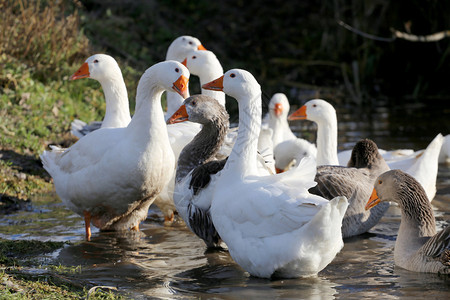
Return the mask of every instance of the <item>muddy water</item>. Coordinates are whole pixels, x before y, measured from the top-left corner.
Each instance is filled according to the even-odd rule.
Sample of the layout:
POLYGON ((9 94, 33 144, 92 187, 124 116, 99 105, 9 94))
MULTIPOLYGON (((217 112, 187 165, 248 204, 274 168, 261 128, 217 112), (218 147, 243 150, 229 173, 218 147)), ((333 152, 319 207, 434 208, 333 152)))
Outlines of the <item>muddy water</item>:
MULTIPOLYGON (((359 299, 364 298, 387 299, 450 299, 450 279, 432 274, 421 274, 410 272, 394 266, 392 250, 394 246, 400 219, 400 210, 392 206, 380 223, 367 234, 346 240, 345 246, 332 263, 315 278, 282 280, 265 280, 252 277, 235 264, 226 251, 206 251, 203 243, 185 228, 182 222, 178 222, 171 227, 163 227, 162 214, 152 206, 147 220, 142 224, 140 233, 118 233, 94 231, 91 242, 84 241, 84 228, 82 219, 65 208, 55 195, 47 195, 43 197, 37 197, 27 209, 0 218, 0 237, 10 239, 29 239, 67 241, 72 242, 58 251, 42 258, 43 262, 82 267, 80 272, 69 276, 82 284, 114 286, 136 299, 156 298, 177 299, 195 298, 258 299, 359 299)), ((433 130, 421 131, 422 124, 427 122, 427 116, 419 118, 416 108, 411 108, 418 134, 413 134, 402 122, 409 124, 403 117, 399 122, 386 108, 380 108, 376 126, 365 120, 364 114, 358 114, 341 108, 339 138, 340 148, 348 148, 361 137, 371 137, 383 148, 423 148, 436 134, 433 130)), ((439 229, 450 223, 450 166, 440 165, 437 186, 437 194, 432 203, 439 229)), ((313 125, 294 124, 296 128, 307 129, 313 125)), ((445 127, 448 121, 443 117, 438 123, 445 127)))

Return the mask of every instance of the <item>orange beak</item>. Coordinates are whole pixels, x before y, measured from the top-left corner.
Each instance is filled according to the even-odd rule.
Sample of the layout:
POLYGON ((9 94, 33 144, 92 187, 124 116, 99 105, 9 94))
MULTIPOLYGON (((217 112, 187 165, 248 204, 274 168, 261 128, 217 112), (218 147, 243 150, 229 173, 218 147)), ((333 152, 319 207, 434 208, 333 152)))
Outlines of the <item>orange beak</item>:
POLYGON ((283 108, 281 103, 276 103, 274 108, 274 112, 277 117, 281 116, 282 112, 283 112, 283 108))
POLYGON ((188 116, 185 105, 181 105, 179 109, 168 119, 166 123, 168 124, 172 124, 188 121, 188 116))
POLYGON ((189 79, 183 75, 181 75, 173 84, 172 88, 185 99, 189 96, 188 93, 188 83, 189 79))
POLYGON ((307 114, 306 112, 307 108, 304 104, 303 106, 298 109, 298 110, 291 114, 288 118, 288 120, 300 120, 307 119, 307 114))
POLYGON ((88 62, 87 64, 86 62, 81 65, 81 66, 70 78, 70 80, 74 80, 83 78, 87 78, 90 77, 88 62))
POLYGON ((200 50, 207 50, 203 45, 199 45, 197 49, 200 50))
POLYGON ((285 171, 283 169, 275 168, 277 174, 282 173, 285 171))
POLYGON ((186 58, 181 62, 186 68, 187 66, 187 58, 186 58))
POLYGON ((223 91, 223 83, 224 77, 222 74, 222 76, 210 82, 203 85, 202 84, 202 88, 209 90, 219 91, 223 91))
POLYGON ((381 201, 378 196, 375 189, 374 188, 370 198, 365 207, 366 210, 368 210, 373 207, 380 203, 381 201))

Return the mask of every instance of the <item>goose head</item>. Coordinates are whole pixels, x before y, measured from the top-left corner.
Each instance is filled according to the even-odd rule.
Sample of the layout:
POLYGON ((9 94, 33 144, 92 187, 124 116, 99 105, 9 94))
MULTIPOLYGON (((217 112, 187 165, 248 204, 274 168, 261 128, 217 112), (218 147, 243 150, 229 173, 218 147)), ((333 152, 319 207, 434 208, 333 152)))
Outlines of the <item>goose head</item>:
POLYGON ((304 119, 316 122, 317 123, 321 123, 327 120, 336 119, 336 112, 333 106, 326 101, 321 99, 314 99, 307 102, 301 107, 296 111, 289 116, 287 120, 304 120, 304 119))
POLYGON ((175 60, 181 62, 185 59, 189 52, 196 50, 206 50, 204 46, 201 44, 200 40, 194 37, 185 35, 186 36, 181 36, 175 39, 171 44, 168 49, 166 56, 166 60, 175 60))
POLYGON ((254 77, 250 72, 240 69, 233 69, 228 71, 222 76, 210 82, 203 85, 202 88, 217 91, 222 91, 239 101, 239 100, 252 98, 256 95, 261 93, 260 86, 254 77))
POLYGON ((373 169, 378 168, 384 169, 384 171, 390 170, 385 161, 381 155, 375 142, 371 140, 366 138, 358 141, 353 147, 350 159, 347 165, 348 167, 363 168, 373 169))
POLYGON ((206 72, 209 72, 208 68, 205 68, 205 66, 208 66, 216 68, 216 72, 223 74, 223 70, 221 65, 215 54, 213 52, 206 50, 194 50, 189 53, 183 63, 190 71, 191 73, 200 77, 206 72))
POLYGON ((290 107, 289 101, 288 100, 285 94, 281 93, 277 93, 272 96, 272 97, 269 103, 269 112, 271 117, 274 118, 279 118, 286 119, 288 115, 290 107))
POLYGON ((215 121, 219 119, 228 120, 228 115, 226 111, 223 106, 221 106, 217 100, 211 97, 204 95, 195 95, 186 99, 181 107, 168 119, 167 123, 172 124, 186 121, 190 121, 198 123, 204 125, 215 121))
POLYGON ((422 203, 429 204, 429 202, 423 187, 410 175, 400 170, 391 170, 382 174, 376 179, 373 191, 370 198, 366 204, 365 209, 368 210, 382 202, 385 202, 389 201, 397 203, 401 209, 411 210, 413 203, 418 201, 420 198, 422 203))
POLYGON ((139 84, 143 83, 141 89, 137 88, 142 91, 149 90, 147 84, 151 84, 155 85, 164 90, 173 91, 181 95, 184 99, 188 97, 188 82, 190 74, 187 68, 179 62, 171 60, 167 60, 156 64, 147 69, 142 76, 139 84))
POLYGON ((108 55, 104 54, 95 54, 87 59, 81 66, 70 78, 70 80, 74 80, 84 78, 91 78, 100 81, 111 79, 117 76, 121 76, 121 72, 120 68, 118 64, 114 58, 108 55))
POLYGON ((275 162, 275 166, 277 173, 281 173, 293 167, 296 167, 304 157, 310 157, 317 158, 317 149, 314 145, 305 140, 301 139, 296 139, 294 140, 290 140, 284 141, 278 144, 273 150, 275 162))

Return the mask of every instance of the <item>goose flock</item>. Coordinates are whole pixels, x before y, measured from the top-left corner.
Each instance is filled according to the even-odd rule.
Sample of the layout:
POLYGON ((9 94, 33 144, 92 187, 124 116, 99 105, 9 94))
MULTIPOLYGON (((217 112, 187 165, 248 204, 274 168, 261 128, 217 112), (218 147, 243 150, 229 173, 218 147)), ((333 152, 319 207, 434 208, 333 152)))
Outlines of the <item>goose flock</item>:
POLYGON ((359 140, 349 152, 337 153, 337 111, 325 100, 313 98, 289 116, 290 104, 285 94, 277 93, 271 99, 267 116, 262 118, 262 89, 254 75, 246 70, 233 68, 225 72, 214 53, 207 50, 196 37, 182 36, 174 40, 168 49, 165 60, 148 68, 138 82, 134 115, 130 114, 127 89, 119 66, 115 59, 105 54, 96 54, 88 58, 69 79, 91 78, 100 82, 105 96, 106 108, 104 120, 87 123, 76 119, 72 124, 71 133, 80 139, 68 149, 53 145, 40 156, 44 167, 53 179, 56 192, 66 206, 84 218, 87 240, 91 238, 91 225, 103 230, 139 230, 139 224, 146 219, 150 205, 155 204, 164 215, 165 225, 170 226, 176 213, 194 234, 204 241, 207 248, 225 249, 237 264, 253 276, 264 278, 290 278, 314 276, 329 265, 344 246, 344 239, 364 233, 376 225, 392 203, 396 203, 402 211, 401 222, 394 251, 395 264, 410 271, 450 274, 450 226, 437 233, 431 202, 435 195, 438 163, 450 161, 450 137, 438 134, 425 150, 386 151, 378 148, 375 142, 367 138, 359 140), (317 123, 317 140, 315 144, 294 134, 288 124, 294 120, 309 120, 317 123), (237 128, 230 128, 229 116, 225 106, 226 95, 238 104, 239 123, 237 128), (189 96, 189 81, 190 74, 200 77, 201 94, 189 96), (167 110, 163 110, 161 99, 166 92, 167 110))

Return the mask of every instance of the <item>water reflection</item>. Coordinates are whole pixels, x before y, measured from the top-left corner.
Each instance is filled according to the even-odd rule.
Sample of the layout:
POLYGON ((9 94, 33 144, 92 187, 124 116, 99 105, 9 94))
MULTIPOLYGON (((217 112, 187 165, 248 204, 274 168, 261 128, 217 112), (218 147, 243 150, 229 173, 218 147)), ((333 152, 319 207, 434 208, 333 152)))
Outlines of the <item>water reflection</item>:
POLYGON ((78 279, 86 281, 93 285, 104 285, 113 286, 128 292, 135 297, 142 295, 160 298, 193 298, 225 295, 232 298, 250 297, 255 298, 290 298, 313 299, 333 299, 337 292, 335 288, 336 284, 321 276, 312 278, 285 280, 268 280, 251 277, 236 264, 225 250, 219 250, 207 251, 202 241, 183 228, 173 228, 151 227, 145 229, 139 234, 98 233, 89 243, 84 241, 74 245, 66 247, 60 251, 57 261, 65 265, 82 265, 82 272, 77 275, 78 279))

